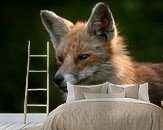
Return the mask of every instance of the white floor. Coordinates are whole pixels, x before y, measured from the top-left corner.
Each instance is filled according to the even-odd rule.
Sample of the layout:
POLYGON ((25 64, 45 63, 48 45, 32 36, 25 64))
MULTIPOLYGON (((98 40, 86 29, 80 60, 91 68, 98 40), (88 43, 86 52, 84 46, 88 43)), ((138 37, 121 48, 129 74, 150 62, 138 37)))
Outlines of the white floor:
POLYGON ((0 130, 17 130, 26 128, 31 127, 39 126, 43 125, 44 122, 47 116, 47 115, 42 113, 37 114, 33 113, 35 114, 27 114, 27 122, 28 123, 24 124, 24 114, 22 113, 1 113, 0 116, 0 130))
POLYGON ((0 123, 0 130, 18 130, 30 127, 34 127, 43 125, 43 123, 31 123, 33 122, 25 124, 24 123, 12 122, 13 123, 9 122, 5 122, 7 123, 0 123))

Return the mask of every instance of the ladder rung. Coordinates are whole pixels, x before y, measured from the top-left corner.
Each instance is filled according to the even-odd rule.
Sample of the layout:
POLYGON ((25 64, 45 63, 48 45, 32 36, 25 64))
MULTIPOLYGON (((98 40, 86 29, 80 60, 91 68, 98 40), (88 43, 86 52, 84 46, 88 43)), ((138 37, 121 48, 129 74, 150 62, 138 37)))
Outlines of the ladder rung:
POLYGON ((41 88, 37 88, 33 89, 28 89, 28 91, 47 91, 47 89, 41 88))
POLYGON ((30 106, 35 107, 35 106, 38 107, 46 107, 48 105, 44 104, 27 104, 27 106, 32 107, 30 106))
POLYGON ((47 70, 29 70, 29 72, 47 72, 47 70))
POLYGON ((47 55, 30 55, 30 57, 47 57, 47 55))

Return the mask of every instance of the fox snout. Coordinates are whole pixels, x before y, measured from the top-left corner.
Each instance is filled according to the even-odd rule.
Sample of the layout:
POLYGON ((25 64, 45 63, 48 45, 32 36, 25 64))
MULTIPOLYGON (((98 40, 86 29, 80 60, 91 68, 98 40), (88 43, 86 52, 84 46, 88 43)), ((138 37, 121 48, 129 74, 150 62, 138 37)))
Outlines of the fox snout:
POLYGON ((65 86, 67 86, 67 82, 68 82, 72 84, 77 84, 78 80, 77 76, 70 74, 66 74, 56 73, 53 79, 54 83, 61 89, 64 91, 67 91, 67 87, 65 86))
POLYGON ((67 86, 66 88, 67 81, 66 83, 64 75, 60 74, 55 74, 54 78, 53 79, 54 83, 62 90, 65 92, 67 92, 67 86))
POLYGON ((53 80, 58 86, 62 86, 60 85, 62 84, 64 80, 64 76, 60 74, 56 74, 58 75, 55 75, 53 80))

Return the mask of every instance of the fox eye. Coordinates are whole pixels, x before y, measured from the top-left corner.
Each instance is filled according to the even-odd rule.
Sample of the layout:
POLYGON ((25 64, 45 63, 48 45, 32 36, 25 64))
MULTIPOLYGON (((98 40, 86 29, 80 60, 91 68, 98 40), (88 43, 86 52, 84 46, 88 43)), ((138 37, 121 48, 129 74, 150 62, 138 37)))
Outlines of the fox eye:
POLYGON ((83 60, 87 59, 90 55, 91 54, 83 54, 79 56, 79 60, 83 60))

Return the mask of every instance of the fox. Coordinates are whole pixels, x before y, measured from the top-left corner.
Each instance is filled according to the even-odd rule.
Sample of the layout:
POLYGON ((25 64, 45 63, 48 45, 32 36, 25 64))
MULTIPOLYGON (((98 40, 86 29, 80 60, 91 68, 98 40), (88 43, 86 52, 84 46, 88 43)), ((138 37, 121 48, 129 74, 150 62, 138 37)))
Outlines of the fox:
POLYGON ((143 83, 148 82, 149 86, 149 97, 151 102, 161 107, 161 102, 163 99, 163 63, 140 63, 134 60, 127 49, 127 45, 124 38, 120 34, 117 28, 111 11, 108 5, 102 2, 99 2, 93 7, 92 12, 87 22, 78 21, 74 24, 70 21, 64 18, 59 16, 55 13, 51 11, 45 10, 41 10, 40 15, 43 24, 49 35, 54 47, 56 60, 58 67, 58 69, 54 77, 54 81, 60 89, 66 92, 67 91, 66 84, 68 81, 72 84, 80 84, 85 85, 102 83, 107 81, 116 84, 139 84, 143 83))

